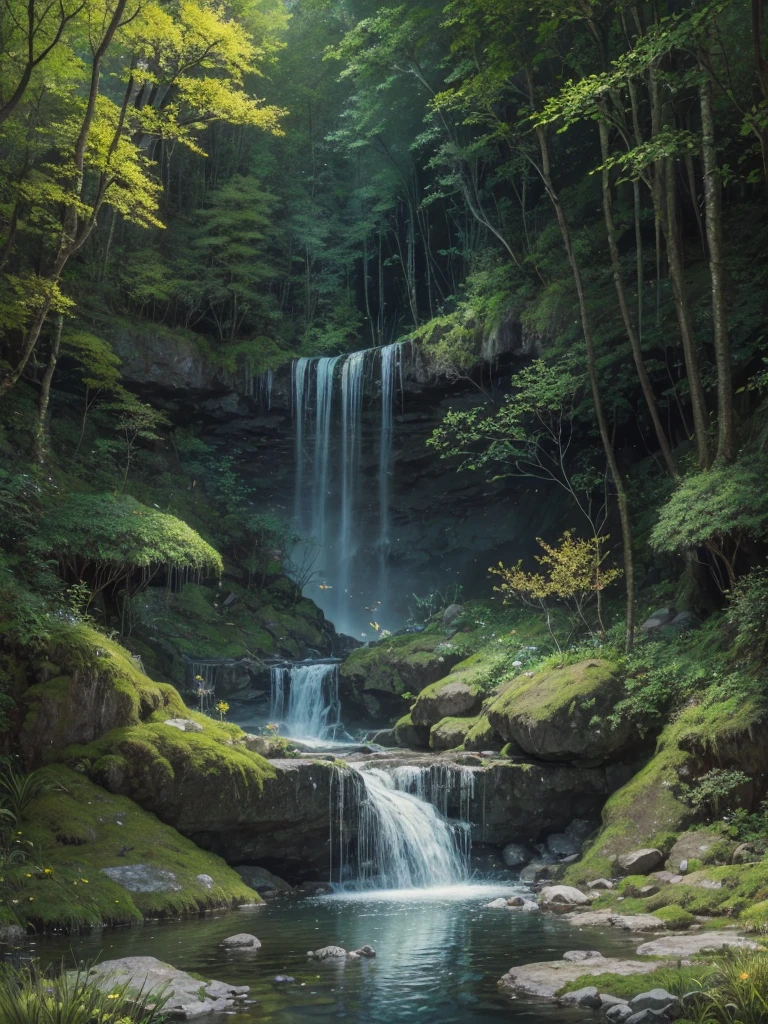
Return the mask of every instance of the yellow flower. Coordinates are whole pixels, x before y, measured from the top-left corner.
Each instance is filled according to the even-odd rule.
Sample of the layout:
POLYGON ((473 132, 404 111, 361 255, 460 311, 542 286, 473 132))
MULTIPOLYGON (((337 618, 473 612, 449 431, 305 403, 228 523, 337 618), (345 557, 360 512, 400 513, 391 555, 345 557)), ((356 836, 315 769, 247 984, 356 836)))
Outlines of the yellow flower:
POLYGON ((112 993, 107 996, 108 999, 113 1000, 118 999, 119 997, 119 993, 112 993))
POLYGON ((81 878, 80 881, 87 884, 89 880, 86 878, 81 878))
POLYGON ((746 980, 749 978, 749 974, 745 972, 739 975, 739 979, 742 980, 746 980))
POLYGON ((34 901, 34 897, 30 896, 29 899, 29 901, 34 901))
POLYGON ((30 873, 25 873, 25 877, 28 878, 32 878, 32 874, 30 873))
POLYGON ((44 869, 44 874, 48 876, 49 876, 53 873, 53 869, 49 868, 45 868, 47 869, 44 869))

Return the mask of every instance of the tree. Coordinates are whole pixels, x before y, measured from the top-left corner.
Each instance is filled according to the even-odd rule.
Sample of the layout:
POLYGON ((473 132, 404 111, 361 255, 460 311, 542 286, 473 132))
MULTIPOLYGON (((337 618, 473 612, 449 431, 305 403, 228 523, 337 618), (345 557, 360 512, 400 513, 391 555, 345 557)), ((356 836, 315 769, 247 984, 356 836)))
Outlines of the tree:
POLYGON ((121 436, 123 451, 123 470, 120 491, 124 492, 130 470, 136 454, 140 447, 140 442, 151 442, 159 440, 158 429, 168 423, 164 414, 143 402, 130 392, 121 388, 116 401, 108 407, 116 413, 115 430, 121 436))

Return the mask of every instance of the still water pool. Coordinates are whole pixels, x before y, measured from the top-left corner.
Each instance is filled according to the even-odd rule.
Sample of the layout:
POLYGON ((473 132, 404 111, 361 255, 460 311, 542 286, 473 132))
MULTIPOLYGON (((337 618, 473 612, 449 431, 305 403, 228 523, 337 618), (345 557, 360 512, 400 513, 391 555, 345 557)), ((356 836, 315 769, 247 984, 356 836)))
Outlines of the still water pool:
POLYGON ((483 905, 500 895, 511 895, 514 887, 494 885, 455 886, 439 889, 339 894, 273 902, 255 909, 213 914, 198 919, 156 924, 83 938, 40 941, 37 951, 44 961, 109 959, 149 954, 184 970, 251 987, 249 1002, 232 1015, 204 1018, 210 1024, 335 1024, 340 1020, 353 1024, 535 1024, 579 1024, 596 1019, 591 1011, 556 1009, 550 1004, 501 996, 496 981, 512 966, 534 961, 559 959, 566 950, 598 948, 605 953, 626 953, 632 947, 629 939, 572 927, 554 916, 488 909, 483 905), (307 961, 307 951, 331 944, 353 949, 368 943, 377 950, 377 958, 334 965, 307 961), (263 947, 256 952, 230 951, 219 946, 222 939, 241 930, 258 935, 263 947), (292 975, 295 983, 275 984, 276 975, 292 975))

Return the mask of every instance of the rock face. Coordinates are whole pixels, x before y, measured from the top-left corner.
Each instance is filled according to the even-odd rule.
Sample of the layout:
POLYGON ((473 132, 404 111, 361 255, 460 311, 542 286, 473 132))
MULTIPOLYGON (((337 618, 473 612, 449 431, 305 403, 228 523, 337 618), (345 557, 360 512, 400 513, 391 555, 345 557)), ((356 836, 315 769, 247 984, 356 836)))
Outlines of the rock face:
POLYGON ((152 957, 129 957, 121 959, 105 961, 90 969, 89 978, 95 981, 100 989, 108 992, 126 986, 145 995, 162 989, 166 999, 164 1011, 168 1016, 184 1019, 192 1019, 230 1010, 238 997, 244 996, 249 990, 249 986, 235 986, 216 981, 203 982, 152 957))
POLYGON ((566 984, 586 975, 597 975, 605 973, 627 975, 651 973, 663 965, 658 962, 648 961, 625 960, 616 958, 594 958, 596 959, 576 962, 562 960, 558 961, 535 963, 513 968, 503 976, 499 983, 499 987, 510 995, 519 993, 546 998, 552 998, 558 990, 566 984))
POLYGON ((290 894, 296 891, 294 887, 284 880, 266 869, 258 866, 242 865, 235 868, 239 876, 243 879, 244 883, 257 892, 274 891, 290 894))
POLYGON ((623 683, 614 666, 602 660, 591 659, 573 665, 542 670, 529 679, 519 677, 511 683, 487 706, 487 716, 492 726, 506 741, 516 743, 527 755, 543 760, 563 761, 582 760, 608 760, 626 752, 636 744, 638 730, 627 721, 614 728, 605 720, 623 693, 623 683))

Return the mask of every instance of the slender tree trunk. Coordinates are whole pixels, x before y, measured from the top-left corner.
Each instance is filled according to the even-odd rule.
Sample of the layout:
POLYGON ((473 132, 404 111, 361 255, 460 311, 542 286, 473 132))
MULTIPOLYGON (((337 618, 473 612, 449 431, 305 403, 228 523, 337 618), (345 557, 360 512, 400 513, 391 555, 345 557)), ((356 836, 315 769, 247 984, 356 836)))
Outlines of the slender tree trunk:
POLYGON ((52 380, 55 372, 60 347, 63 324, 63 314, 59 313, 56 322, 55 333, 51 343, 51 349, 41 385, 38 401, 38 413, 33 450, 33 457, 38 464, 43 464, 46 450, 46 424, 52 380))
POLYGON ((603 120, 599 120, 599 126, 602 166, 602 186, 603 208, 613 277, 622 318, 630 344, 637 373, 663 458, 668 469, 673 478, 679 478, 678 470, 660 418, 653 389, 646 367, 639 337, 632 320, 622 275, 614 220, 610 178, 610 171, 607 165, 609 154, 609 141, 608 124, 603 120))
POLYGON ((674 160, 666 157, 663 162, 665 205, 663 224, 667 250, 667 260, 677 316, 679 323, 689 388, 698 455, 699 468, 707 468, 711 462, 708 441, 708 421, 705 399, 699 371, 698 358, 684 276, 683 264, 679 241, 677 218, 677 190, 674 160))
POLYGON ((588 377, 599 431, 616 492, 621 526, 626 596, 626 649, 631 651, 634 641, 634 571, 631 527, 627 495, 616 457, 604 412, 599 387, 596 354, 591 319, 589 314, 580 266, 573 248, 569 224, 551 179, 551 166, 547 133, 544 127, 540 126, 536 129, 542 162, 541 173, 546 190, 553 205, 571 270, 577 295, 587 358, 588 377))
POLYGON ((711 281, 714 344, 718 379, 717 391, 718 399, 718 440, 716 458, 731 461, 735 455, 733 397, 723 258, 722 216, 721 205, 721 183, 718 168, 715 141, 715 123, 712 104, 712 81, 706 74, 700 85, 702 128, 702 153, 703 157, 707 244, 711 281))

